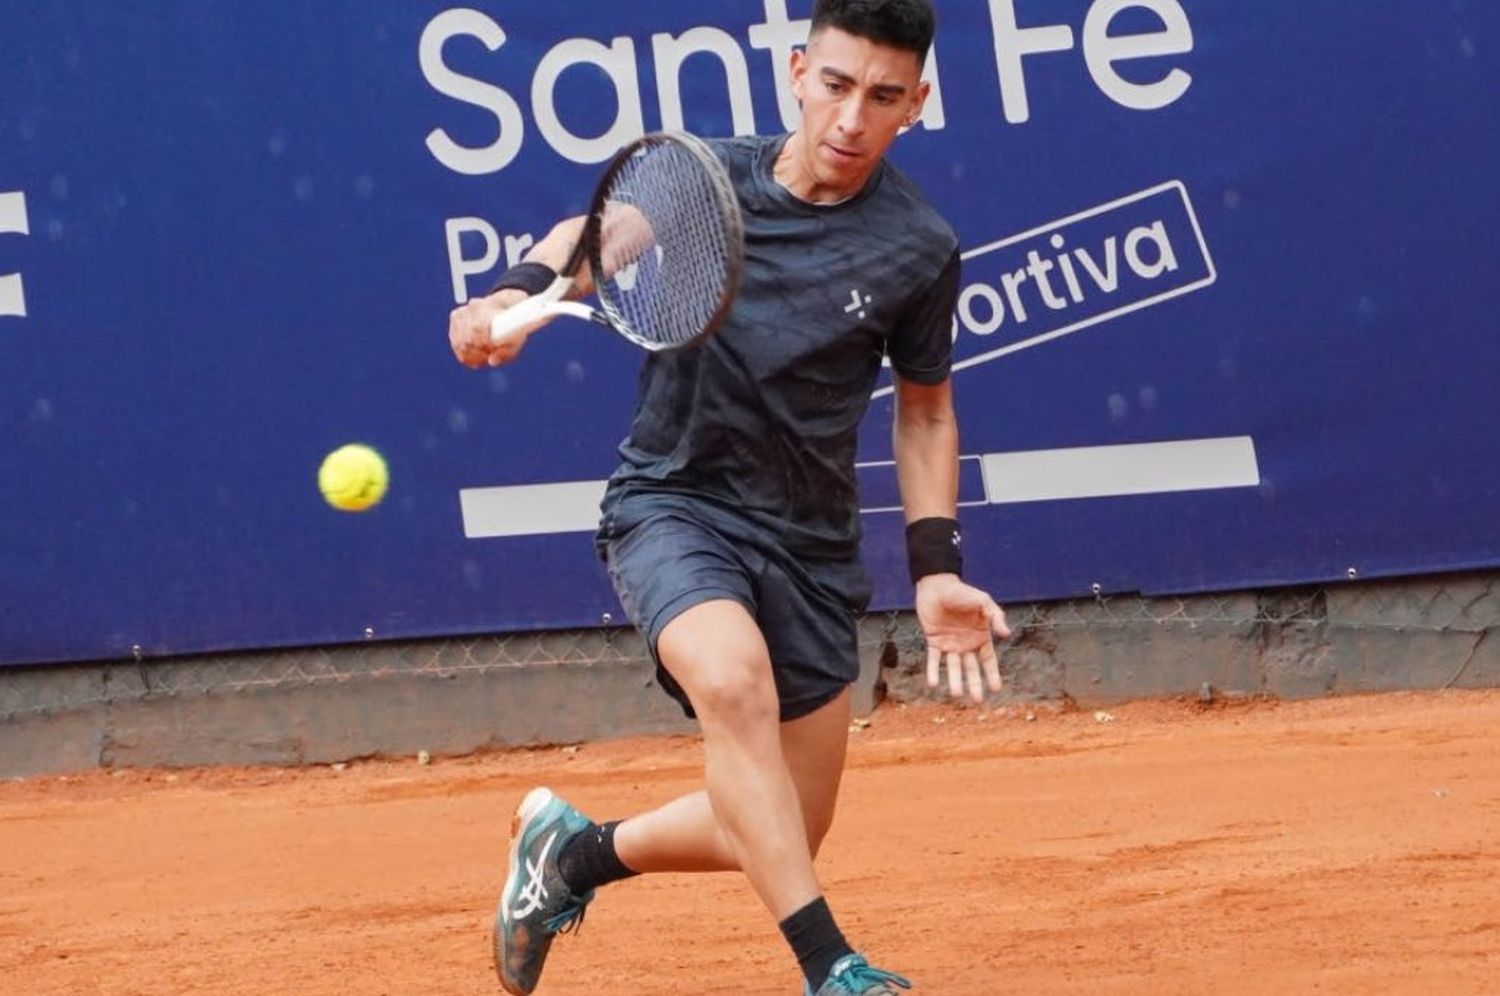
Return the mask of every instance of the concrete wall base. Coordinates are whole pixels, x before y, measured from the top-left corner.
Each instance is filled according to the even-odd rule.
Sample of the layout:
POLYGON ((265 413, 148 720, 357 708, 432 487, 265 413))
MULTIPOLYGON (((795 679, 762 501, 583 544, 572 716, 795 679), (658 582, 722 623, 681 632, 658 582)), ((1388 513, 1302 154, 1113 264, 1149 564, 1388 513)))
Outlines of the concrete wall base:
MULTIPOLYGON (((276 651, 179 659, 0 669, 0 778, 100 767, 328 763, 372 756, 455 755, 483 749, 574 742, 639 734, 693 733, 695 727, 657 686, 653 668, 637 635, 618 629, 276 651)), ((1304 697, 1401 689, 1500 687, 1500 572, 1485 572, 1321 587, 1160 598, 1124 596, 1013 607, 1009 612, 1018 636, 1001 652, 1007 687, 993 702, 1057 702, 1091 706, 1135 698, 1188 695, 1304 697)), ((902 702, 926 698, 924 646, 911 613, 866 616, 860 625, 862 675, 855 688, 855 714, 867 715, 886 694, 902 702)))

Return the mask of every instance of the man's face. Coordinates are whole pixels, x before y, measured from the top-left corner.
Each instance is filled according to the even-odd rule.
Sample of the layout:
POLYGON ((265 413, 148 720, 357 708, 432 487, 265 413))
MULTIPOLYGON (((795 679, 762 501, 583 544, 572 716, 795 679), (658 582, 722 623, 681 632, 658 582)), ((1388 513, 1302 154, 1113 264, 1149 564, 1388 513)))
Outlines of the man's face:
POLYGON ((792 87, 802 106, 803 167, 820 188, 847 196, 859 191, 899 132, 918 118, 929 87, 920 81, 921 67, 916 53, 884 45, 830 27, 813 34, 805 52, 793 52, 791 68, 792 87))

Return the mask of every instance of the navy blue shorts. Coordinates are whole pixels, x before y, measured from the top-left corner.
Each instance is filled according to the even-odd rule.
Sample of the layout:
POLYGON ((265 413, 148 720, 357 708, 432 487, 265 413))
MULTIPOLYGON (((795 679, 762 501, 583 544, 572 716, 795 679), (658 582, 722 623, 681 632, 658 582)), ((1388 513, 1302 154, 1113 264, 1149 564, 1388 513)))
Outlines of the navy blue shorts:
MULTIPOLYGON (((859 676, 856 612, 861 609, 773 544, 752 543, 729 533, 687 508, 649 505, 627 516, 608 515, 598 540, 613 586, 633 623, 644 636, 656 665, 659 682, 691 718, 695 713, 684 691, 661 664, 656 648, 661 633, 672 620, 688 609, 712 599, 729 599, 743 606, 757 623, 769 649, 782 722, 800 718, 827 704, 859 676)), ((842 574, 865 578, 856 560, 842 566, 842 574)))

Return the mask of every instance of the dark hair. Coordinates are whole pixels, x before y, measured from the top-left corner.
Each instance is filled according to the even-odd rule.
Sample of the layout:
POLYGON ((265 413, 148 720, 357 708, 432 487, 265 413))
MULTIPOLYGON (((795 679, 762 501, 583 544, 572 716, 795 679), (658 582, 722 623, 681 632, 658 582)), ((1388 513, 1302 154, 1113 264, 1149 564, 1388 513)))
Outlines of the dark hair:
POLYGON ((936 24, 934 11, 928 0, 817 0, 812 17, 810 34, 815 34, 824 28, 836 28, 849 34, 916 54, 920 63, 925 60, 935 33, 936 24))

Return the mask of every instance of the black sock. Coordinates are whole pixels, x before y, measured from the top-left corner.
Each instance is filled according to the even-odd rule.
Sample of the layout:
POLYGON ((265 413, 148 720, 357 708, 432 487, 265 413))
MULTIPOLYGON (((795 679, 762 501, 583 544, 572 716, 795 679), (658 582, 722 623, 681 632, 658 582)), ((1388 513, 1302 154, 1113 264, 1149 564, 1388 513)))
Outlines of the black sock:
POLYGON ((825 899, 820 897, 795 912, 780 922, 779 927, 795 954, 810 986, 815 990, 825 981, 834 964, 841 958, 853 952, 836 924, 825 899))
POLYGON ((564 845, 558 857, 559 874, 574 894, 580 896, 600 886, 639 874, 623 864, 615 851, 614 834, 619 820, 587 828, 569 839, 564 845))

